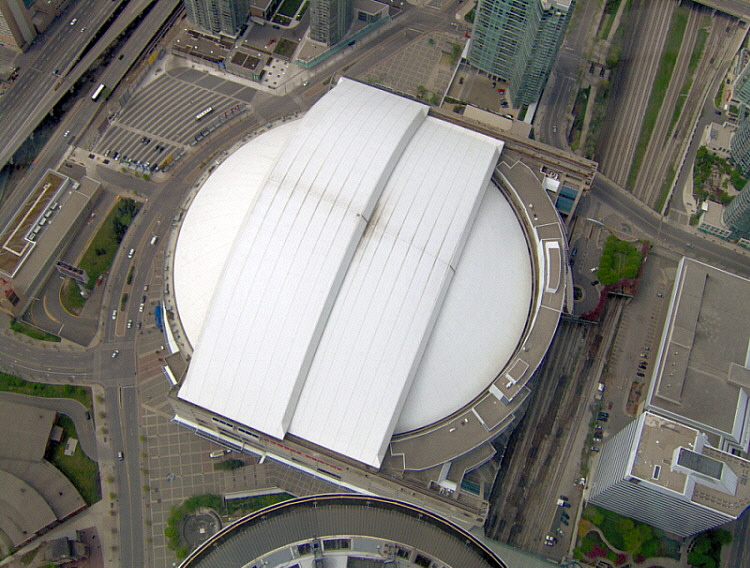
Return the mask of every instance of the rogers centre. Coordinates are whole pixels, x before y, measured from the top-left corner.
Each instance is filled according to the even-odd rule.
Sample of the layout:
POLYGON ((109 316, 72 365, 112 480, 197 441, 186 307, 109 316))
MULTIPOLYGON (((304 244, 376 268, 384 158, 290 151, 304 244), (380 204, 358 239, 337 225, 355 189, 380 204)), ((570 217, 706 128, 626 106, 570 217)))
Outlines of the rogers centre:
POLYGON ((470 474, 496 454, 494 445, 522 416, 530 393, 529 382, 545 356, 570 291, 564 227, 537 177, 521 162, 504 160, 502 141, 431 115, 426 105, 343 78, 299 120, 290 121, 256 136, 236 149, 207 177, 192 198, 174 240, 165 301, 171 333, 188 367, 175 373, 171 398, 175 421, 228 448, 276 460, 352 491, 396 498, 427 507, 466 527, 482 524, 488 505, 470 474))

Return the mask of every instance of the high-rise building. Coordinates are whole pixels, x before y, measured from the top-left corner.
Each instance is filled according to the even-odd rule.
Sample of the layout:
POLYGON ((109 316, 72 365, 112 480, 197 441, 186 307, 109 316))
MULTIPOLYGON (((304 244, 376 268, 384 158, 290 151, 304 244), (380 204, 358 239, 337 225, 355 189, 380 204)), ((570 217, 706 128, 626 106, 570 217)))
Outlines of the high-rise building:
POLYGON ((750 61, 742 70, 735 81, 732 96, 736 100, 746 105, 750 105, 750 61))
POLYGON ((312 0, 310 7, 311 17, 310 22, 310 38, 330 46, 335 45, 345 38, 353 19, 353 0, 312 0))
POLYGON ((736 131, 730 142, 730 155, 733 162, 741 171, 745 177, 750 177, 750 110, 743 105, 740 108, 736 131))
POLYGON ((236 37, 249 16, 250 0, 184 0, 188 19, 191 23, 210 33, 232 37, 236 37))
POLYGON ((610 440, 601 451, 599 464, 591 486, 590 503, 641 521, 679 536, 686 537, 736 519, 750 502, 750 490, 744 481, 750 474, 750 461, 712 447, 706 434, 678 422, 646 412, 610 440))
POLYGON ((479 0, 477 8, 468 60, 470 64, 489 75, 510 82, 509 95, 515 107, 535 103, 540 96, 548 78, 563 38, 565 29, 574 5, 574 0, 479 0))
POLYGON ((723 217, 724 224, 732 231, 730 238, 745 239, 750 239, 750 183, 747 183, 743 189, 725 209, 723 217))
POLYGON ((22 50, 29 46, 36 36, 37 33, 26 5, 23 0, 0 0, 0 43, 11 46, 22 50))

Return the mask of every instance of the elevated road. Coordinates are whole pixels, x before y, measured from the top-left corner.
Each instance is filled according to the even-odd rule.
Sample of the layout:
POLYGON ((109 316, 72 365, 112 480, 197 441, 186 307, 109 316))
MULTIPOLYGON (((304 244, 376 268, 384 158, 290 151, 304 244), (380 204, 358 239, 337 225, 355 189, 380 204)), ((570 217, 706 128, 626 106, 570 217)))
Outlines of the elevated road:
MULTIPOLYGON (((55 54, 55 58, 39 57, 40 67, 23 71, 10 92, 4 98, 0 113, 0 130, 10 134, 0 151, 0 167, 5 166, 42 120, 67 92, 95 63, 113 42, 153 3, 150 13, 143 26, 155 34, 179 5, 179 0, 137 0, 128 4, 92 47, 85 51, 93 31, 100 29, 115 11, 117 5, 107 0, 96 0, 73 26, 67 23, 58 24, 46 40, 44 50, 55 54), (69 62, 76 62, 71 67, 69 62)), ((128 69, 123 63, 118 76, 113 73, 106 75, 110 81, 116 84, 128 69)))
POLYGON ((695 2, 717 10, 745 21, 750 20, 750 3, 746 0, 694 0, 695 2))

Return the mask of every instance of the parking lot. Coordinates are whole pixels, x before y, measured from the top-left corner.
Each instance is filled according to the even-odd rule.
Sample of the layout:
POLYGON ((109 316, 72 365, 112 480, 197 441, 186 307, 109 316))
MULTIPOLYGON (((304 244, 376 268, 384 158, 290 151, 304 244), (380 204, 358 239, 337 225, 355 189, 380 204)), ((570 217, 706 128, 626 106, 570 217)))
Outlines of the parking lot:
POLYGON ((93 151, 113 165, 130 168, 137 173, 154 173, 168 167, 188 150, 210 134, 218 126, 248 111, 248 105, 255 95, 255 91, 247 86, 186 67, 178 67, 161 74, 140 90, 125 104, 121 110, 109 119, 107 128, 95 143, 93 151))

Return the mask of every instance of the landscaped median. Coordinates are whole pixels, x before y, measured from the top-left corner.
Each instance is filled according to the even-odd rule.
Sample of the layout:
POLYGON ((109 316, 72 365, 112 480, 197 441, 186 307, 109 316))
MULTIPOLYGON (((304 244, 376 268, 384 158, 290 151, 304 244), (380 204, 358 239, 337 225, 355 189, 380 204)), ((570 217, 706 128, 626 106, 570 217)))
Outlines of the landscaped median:
POLYGON ((85 304, 88 295, 86 291, 93 290, 100 277, 108 272, 121 243, 128 229, 139 211, 141 204, 133 199, 119 199, 102 224, 77 266, 87 272, 89 279, 83 290, 76 282, 70 279, 61 298, 62 303, 66 310, 73 314, 79 314, 85 304))

